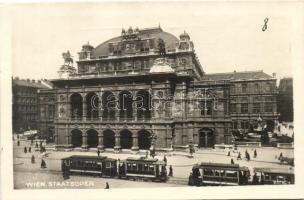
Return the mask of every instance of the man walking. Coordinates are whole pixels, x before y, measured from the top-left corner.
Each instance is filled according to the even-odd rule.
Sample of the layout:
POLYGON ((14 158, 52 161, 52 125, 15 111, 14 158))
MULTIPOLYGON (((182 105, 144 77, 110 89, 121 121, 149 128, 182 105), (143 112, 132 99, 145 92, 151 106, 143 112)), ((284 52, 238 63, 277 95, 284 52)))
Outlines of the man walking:
POLYGON ((242 160, 241 155, 241 153, 239 151, 237 158, 237 160, 242 160))
POLYGON ((169 172, 168 176, 173 177, 173 169, 171 164, 169 168, 169 172))

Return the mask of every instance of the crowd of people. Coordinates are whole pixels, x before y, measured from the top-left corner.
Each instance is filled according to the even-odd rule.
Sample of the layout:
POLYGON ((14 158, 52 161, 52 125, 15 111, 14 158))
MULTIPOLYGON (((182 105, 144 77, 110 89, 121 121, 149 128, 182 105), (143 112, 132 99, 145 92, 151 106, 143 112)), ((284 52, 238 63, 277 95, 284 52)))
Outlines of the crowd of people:
MULTIPOLYGON (((35 146, 36 150, 37 150, 43 155, 45 155, 46 150, 41 141, 40 141, 39 145, 37 141, 36 140, 35 146)), ((32 153, 32 145, 34 144, 34 140, 31 140, 30 146, 29 147, 25 146, 24 146, 23 150, 24 154, 31 153, 32 153)), ((48 167, 46 165, 46 163, 45 161, 42 157, 41 160, 41 166, 39 167, 44 168, 48 167)), ((32 164, 35 164, 36 163, 36 159, 33 153, 32 156, 30 158, 32 164)), ((21 144, 19 138, 19 136, 17 136, 17 146, 20 146, 21 144)))

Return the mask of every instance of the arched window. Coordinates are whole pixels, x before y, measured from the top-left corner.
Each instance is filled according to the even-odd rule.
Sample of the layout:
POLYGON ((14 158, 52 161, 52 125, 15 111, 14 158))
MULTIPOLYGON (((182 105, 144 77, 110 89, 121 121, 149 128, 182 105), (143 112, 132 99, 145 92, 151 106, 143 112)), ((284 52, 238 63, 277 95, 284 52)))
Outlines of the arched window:
POLYGON ((242 84, 242 93, 246 93, 247 91, 247 84, 242 84))
POLYGON ((254 85, 254 90, 255 92, 259 92, 259 85, 260 84, 256 83, 254 85))

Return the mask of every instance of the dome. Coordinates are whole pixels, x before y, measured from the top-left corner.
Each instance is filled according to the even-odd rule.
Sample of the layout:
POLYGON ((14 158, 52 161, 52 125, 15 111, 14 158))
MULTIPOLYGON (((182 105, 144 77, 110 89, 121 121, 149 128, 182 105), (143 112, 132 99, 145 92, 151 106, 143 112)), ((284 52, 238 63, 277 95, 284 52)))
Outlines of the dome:
MULTIPOLYGON (((159 38, 164 39, 166 51, 167 50, 175 50, 176 46, 176 43, 179 41, 178 38, 171 34, 163 31, 161 28, 157 27, 158 28, 139 29, 138 32, 138 36, 143 39, 148 38, 155 38, 155 40, 156 44, 159 38)), ((122 36, 118 36, 118 37, 113 38, 102 43, 95 48, 92 52, 92 56, 97 58, 101 56, 101 57, 110 55, 109 54, 109 45, 110 43, 114 43, 122 41, 122 36)))
POLYGON ((159 58, 154 61, 154 65, 151 67, 150 72, 151 73, 172 73, 176 72, 174 71, 166 60, 165 58, 159 58))
POLYGON ((180 36, 180 39, 185 38, 190 39, 190 37, 188 33, 187 34, 185 30, 184 33, 183 32, 180 36))

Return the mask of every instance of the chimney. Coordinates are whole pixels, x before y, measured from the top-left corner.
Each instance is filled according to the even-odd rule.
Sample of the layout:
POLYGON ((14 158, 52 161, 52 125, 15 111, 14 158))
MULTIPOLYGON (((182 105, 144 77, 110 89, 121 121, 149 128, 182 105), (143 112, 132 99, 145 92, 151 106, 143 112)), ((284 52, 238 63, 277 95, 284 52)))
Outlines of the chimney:
POLYGON ((33 78, 32 83, 35 83, 35 80, 33 78))
POLYGON ((272 77, 275 78, 276 78, 276 73, 272 73, 272 77))

